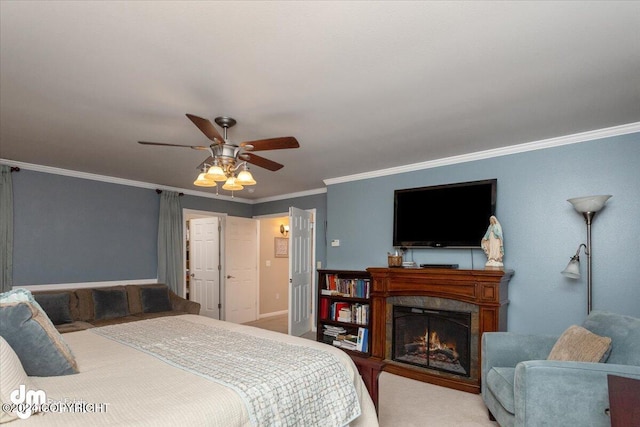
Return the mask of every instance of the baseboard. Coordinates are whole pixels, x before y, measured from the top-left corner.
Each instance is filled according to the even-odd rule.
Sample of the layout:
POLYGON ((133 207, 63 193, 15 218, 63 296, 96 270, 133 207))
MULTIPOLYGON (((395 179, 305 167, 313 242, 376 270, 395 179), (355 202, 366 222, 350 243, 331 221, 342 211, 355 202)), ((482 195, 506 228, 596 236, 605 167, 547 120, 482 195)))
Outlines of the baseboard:
POLYGON ((258 319, 262 319, 272 317, 283 315, 288 313, 288 310, 283 310, 281 311, 268 313, 260 314, 258 318, 258 319))

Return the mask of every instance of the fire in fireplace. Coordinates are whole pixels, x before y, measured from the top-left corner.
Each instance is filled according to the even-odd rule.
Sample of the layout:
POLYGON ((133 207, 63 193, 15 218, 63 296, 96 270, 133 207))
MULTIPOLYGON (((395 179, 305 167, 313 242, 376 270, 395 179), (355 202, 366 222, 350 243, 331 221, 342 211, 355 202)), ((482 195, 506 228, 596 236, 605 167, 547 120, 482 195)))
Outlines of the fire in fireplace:
POLYGON ((392 358, 395 361, 469 377, 470 373, 470 341, 471 313, 429 309, 394 305, 393 309, 392 358))

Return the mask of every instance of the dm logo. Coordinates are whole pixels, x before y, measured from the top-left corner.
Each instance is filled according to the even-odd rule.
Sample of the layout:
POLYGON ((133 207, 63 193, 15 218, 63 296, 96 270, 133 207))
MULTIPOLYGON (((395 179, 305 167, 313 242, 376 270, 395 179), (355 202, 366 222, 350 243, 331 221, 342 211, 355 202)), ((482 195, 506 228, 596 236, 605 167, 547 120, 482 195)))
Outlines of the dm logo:
POLYGON ((27 390, 25 385, 21 384, 18 389, 11 392, 10 395, 11 402, 16 405, 16 415, 21 419, 28 419, 36 409, 42 405, 43 405, 47 402, 46 393, 42 390, 27 390))

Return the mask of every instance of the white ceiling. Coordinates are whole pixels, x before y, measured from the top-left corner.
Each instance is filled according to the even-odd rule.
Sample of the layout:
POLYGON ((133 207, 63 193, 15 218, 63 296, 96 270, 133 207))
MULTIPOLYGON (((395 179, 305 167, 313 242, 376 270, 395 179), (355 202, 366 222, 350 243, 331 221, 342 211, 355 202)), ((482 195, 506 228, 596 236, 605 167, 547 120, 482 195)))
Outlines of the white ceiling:
POLYGON ((640 2, 591 1, 587 2, 449 2, 207 1, 0 1, 0 159, 84 172, 190 190, 201 190, 191 185, 206 154, 195 150, 138 145, 137 140, 206 146, 210 142, 185 116, 185 112, 210 119, 226 114, 239 122, 228 134, 234 142, 292 135, 299 140, 301 148, 257 153, 286 166, 275 173, 253 166, 252 171, 258 182, 254 192, 241 191, 236 197, 259 199, 325 187, 322 180, 487 150, 640 121, 640 2))

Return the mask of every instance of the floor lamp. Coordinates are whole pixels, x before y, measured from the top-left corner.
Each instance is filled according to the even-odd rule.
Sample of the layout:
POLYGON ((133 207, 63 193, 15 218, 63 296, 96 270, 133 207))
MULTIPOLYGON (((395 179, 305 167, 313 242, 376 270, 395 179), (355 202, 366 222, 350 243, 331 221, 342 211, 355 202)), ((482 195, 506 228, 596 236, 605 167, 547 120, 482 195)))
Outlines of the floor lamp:
POLYGON ((584 247, 584 251, 587 257, 587 315, 592 309, 592 269, 591 258, 592 254, 591 239, 591 225, 596 212, 603 208, 608 199, 612 197, 611 195, 592 196, 582 197, 567 199, 574 206, 575 210, 582 214, 585 219, 587 227, 587 241, 586 246, 584 243, 580 244, 576 252, 565 269, 561 273, 569 278, 576 279, 580 279, 579 258, 580 249, 584 247))

